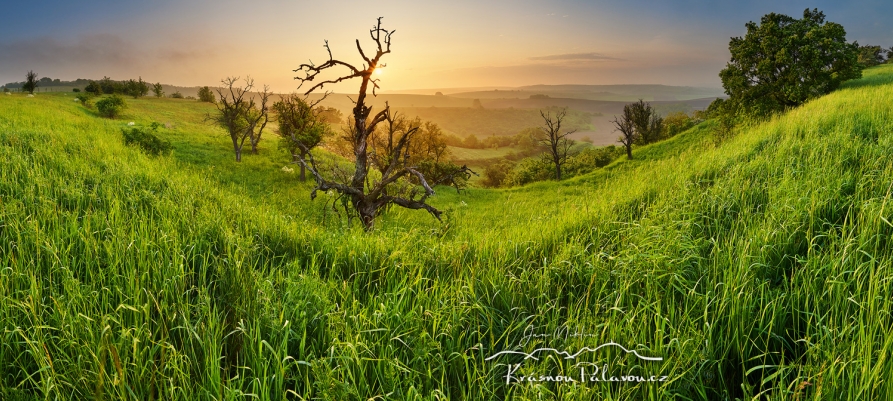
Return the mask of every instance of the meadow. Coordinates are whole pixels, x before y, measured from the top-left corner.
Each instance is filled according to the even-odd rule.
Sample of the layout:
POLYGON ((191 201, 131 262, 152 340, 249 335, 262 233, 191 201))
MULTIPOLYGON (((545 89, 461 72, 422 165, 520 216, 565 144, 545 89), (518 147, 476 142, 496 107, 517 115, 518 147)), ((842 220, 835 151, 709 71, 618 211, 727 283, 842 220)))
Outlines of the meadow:
POLYGON ((289 161, 268 132, 260 152, 235 163, 228 137, 203 119, 213 106, 183 99, 133 99, 121 119, 102 119, 64 94, 0 95, 0 400, 122 399, 133 400, 385 400, 593 400, 843 400, 884 399, 893 393, 893 243, 893 65, 865 70, 864 77, 782 116, 740 128, 735 136, 717 145, 708 121, 671 139, 634 150, 634 161, 622 158, 605 168, 561 182, 545 182, 507 190, 440 190, 431 203, 447 212, 443 225, 423 212, 391 209, 369 234, 334 213, 325 194, 310 202, 309 185, 282 169, 289 161), (121 130, 129 122, 167 124, 158 134, 175 145, 172 156, 152 157, 122 143, 121 130), (496 353, 550 347, 571 352, 612 342, 661 361, 642 360, 611 346, 570 360, 549 354, 535 361, 496 353), (510 382, 514 376, 584 378, 598 367, 610 376, 655 376, 665 381, 510 382))

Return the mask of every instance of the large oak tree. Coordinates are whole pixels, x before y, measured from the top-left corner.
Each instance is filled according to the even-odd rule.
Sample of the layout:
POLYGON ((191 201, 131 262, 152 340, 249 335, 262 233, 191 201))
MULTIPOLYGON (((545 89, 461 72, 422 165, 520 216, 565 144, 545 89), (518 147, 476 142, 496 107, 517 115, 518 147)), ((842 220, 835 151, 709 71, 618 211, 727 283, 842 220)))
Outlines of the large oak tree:
POLYGON ((760 23, 750 22, 746 24, 747 32, 745 36, 732 38, 729 45, 731 59, 720 75, 726 93, 747 115, 763 116, 797 106, 809 100, 828 93, 837 88, 843 81, 861 77, 861 67, 858 61, 859 45, 846 42, 846 32, 840 24, 825 21, 825 15, 817 9, 805 9, 802 19, 796 19, 783 14, 771 13, 762 17, 760 23))

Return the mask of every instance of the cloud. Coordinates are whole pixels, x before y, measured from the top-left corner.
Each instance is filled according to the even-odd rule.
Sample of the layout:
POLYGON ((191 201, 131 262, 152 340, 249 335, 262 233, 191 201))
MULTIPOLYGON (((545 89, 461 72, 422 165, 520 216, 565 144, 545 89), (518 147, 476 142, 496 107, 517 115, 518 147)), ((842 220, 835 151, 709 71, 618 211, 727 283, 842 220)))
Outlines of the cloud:
POLYGON ((588 53, 575 53, 551 55, 546 56, 530 57, 529 60, 542 61, 621 61, 622 59, 611 57, 600 53, 590 52, 588 53))
POLYGON ((209 60, 217 60, 218 52, 216 48, 196 47, 188 42, 158 47, 149 45, 141 45, 113 34, 104 33, 78 36, 68 39, 63 39, 47 36, 26 38, 13 41, 0 41, 0 81, 4 82, 21 80, 25 71, 33 70, 41 76, 65 79, 83 78, 96 79, 107 76, 119 79, 151 75, 157 77, 151 79, 169 79, 188 75, 190 79, 199 79, 203 77, 209 60))
POLYGON ((64 43, 49 37, 42 37, 22 40, 14 42, 0 43, 0 52, 5 60, 15 60, 25 63, 33 63, 40 64, 56 62, 68 64, 95 63, 101 64, 108 63, 119 65, 130 65, 136 62, 139 55, 132 45, 115 35, 107 34, 96 34, 81 37, 73 43, 64 43))

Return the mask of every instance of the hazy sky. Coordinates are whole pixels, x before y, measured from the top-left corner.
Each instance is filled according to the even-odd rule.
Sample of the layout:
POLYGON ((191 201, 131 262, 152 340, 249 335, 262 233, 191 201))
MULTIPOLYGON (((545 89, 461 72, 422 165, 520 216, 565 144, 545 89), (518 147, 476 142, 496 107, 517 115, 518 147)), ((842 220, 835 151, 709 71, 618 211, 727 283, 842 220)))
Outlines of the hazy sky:
POLYGON ((850 41, 893 47, 893 0, 824 1, 711 1, 701 0, 645 1, 634 0, 570 1, 515 0, 511 1, 301 1, 237 1, 137 0, 14 1, 4 3, 0 34, 0 83, 23 80, 28 69, 53 78, 136 78, 184 86, 214 85, 227 76, 249 75, 283 93, 296 89, 293 70, 308 59, 320 64, 328 58, 322 45, 328 39, 336 59, 361 64, 353 40, 359 38, 370 47, 368 30, 381 15, 384 28, 395 29, 391 54, 382 59, 387 65, 380 76, 383 90, 571 83, 590 84, 652 83, 674 85, 719 86, 718 73, 728 60, 728 38, 745 34, 744 24, 772 11, 800 18, 805 7, 823 10, 828 20, 844 25, 850 41))

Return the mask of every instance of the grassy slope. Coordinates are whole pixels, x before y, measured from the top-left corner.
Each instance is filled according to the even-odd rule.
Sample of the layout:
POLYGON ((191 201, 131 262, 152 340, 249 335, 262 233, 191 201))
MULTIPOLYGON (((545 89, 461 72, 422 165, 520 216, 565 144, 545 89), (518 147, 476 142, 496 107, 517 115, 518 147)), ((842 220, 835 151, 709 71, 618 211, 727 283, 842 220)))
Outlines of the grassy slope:
MULTIPOLYGON (((891 263, 893 152, 893 67, 869 69, 865 78, 773 121, 746 129, 719 148, 710 143, 705 126, 636 152, 634 161, 623 160, 584 177, 508 190, 441 191, 435 205, 449 211, 444 226, 420 212, 391 211, 371 236, 343 226, 319 201, 307 201, 307 186, 295 183, 273 145, 239 165, 232 162, 226 138, 200 121, 208 105, 164 99, 135 100, 122 121, 174 123, 164 134, 176 143, 174 157, 154 160, 120 144, 121 121, 100 120, 64 96, 0 96, 0 394, 8 398, 233 399, 249 393, 268 400, 298 394, 307 399, 501 399, 711 399, 764 397, 770 399, 878 399, 893 392, 893 319, 890 315, 893 286, 891 263), (572 350, 613 340, 665 361, 644 363, 613 354, 613 371, 669 375, 667 383, 559 385, 504 384, 505 365, 483 359, 501 350, 516 349, 528 324, 548 333, 563 325, 597 334, 597 338, 528 344, 572 350)), ((551 359, 524 365, 523 374, 576 372, 568 361, 551 359)), ((611 351, 585 358, 601 365, 611 351)))

